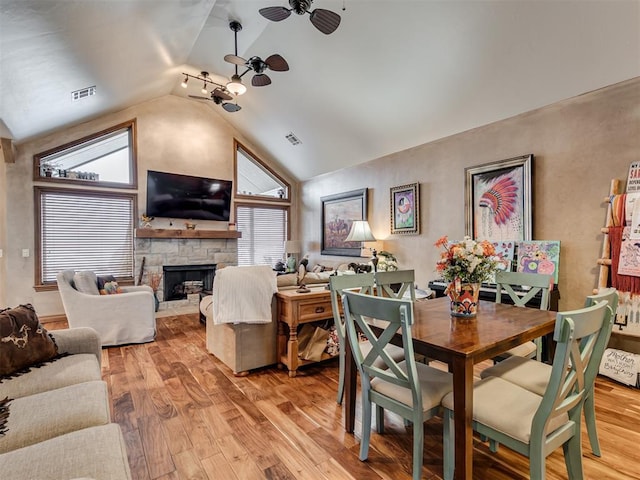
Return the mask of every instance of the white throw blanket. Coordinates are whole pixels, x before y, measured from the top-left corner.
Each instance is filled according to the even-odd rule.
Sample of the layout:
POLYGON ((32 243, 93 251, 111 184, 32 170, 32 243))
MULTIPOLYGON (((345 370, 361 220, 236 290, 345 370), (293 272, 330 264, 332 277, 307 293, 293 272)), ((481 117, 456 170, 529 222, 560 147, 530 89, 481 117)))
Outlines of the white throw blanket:
POLYGON ((277 291, 276 273, 268 266, 228 267, 216 271, 213 286, 213 324, 234 323, 268 323, 272 321, 271 305, 273 296, 277 291))

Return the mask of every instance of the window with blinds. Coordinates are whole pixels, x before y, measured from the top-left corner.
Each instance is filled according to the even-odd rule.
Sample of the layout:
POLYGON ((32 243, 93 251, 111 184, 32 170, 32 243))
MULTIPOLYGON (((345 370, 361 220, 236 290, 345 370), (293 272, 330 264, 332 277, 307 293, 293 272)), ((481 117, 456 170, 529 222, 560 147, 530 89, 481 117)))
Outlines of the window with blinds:
POLYGON ((288 212, 286 208, 255 206, 246 205, 236 207, 236 221, 238 230, 242 232, 242 236, 238 241, 238 265, 242 266, 266 264, 274 267, 277 261, 285 259, 284 244, 287 238, 288 224, 288 212))
POLYGON ((40 235, 40 284, 55 283, 57 273, 62 270, 90 270, 100 274, 110 274, 122 279, 133 278, 134 262, 133 254, 136 195, 82 190, 53 189, 36 187, 36 204, 40 235))

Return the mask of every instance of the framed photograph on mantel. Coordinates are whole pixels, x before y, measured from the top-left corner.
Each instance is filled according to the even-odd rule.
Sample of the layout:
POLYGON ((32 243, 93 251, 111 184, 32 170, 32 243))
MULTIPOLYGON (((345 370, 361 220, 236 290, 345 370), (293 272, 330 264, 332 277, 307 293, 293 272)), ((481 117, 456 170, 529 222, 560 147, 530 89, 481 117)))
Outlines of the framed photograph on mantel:
POLYGON ((420 234, 419 183, 404 185, 390 188, 390 204, 391 210, 390 214, 391 226, 391 234, 420 234))
POLYGON ((533 155, 529 154, 479 166, 465 168, 465 212, 466 234, 477 240, 502 241, 507 240, 520 241, 532 239, 532 171, 533 155))
POLYGON ((359 257, 363 242, 344 242, 349 233, 354 220, 367 220, 367 188, 348 192, 321 197, 322 207, 322 229, 321 254, 328 255, 348 256, 359 257))

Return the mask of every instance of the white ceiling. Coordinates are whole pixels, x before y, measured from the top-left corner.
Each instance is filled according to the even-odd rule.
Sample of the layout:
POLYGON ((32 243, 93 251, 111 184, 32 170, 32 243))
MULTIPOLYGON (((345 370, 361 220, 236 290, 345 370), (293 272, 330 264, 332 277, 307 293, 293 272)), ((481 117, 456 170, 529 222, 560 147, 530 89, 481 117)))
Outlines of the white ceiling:
MULTIPOLYGON (((16 143, 163 95, 201 94, 193 81, 186 90, 179 87, 184 71, 195 74, 204 69, 214 74, 213 79, 225 83, 234 66, 223 61, 224 54, 234 53, 233 34, 228 25, 230 19, 240 20, 244 29, 238 33, 238 55, 266 57, 277 52, 289 62, 290 72, 269 72, 273 85, 258 88, 249 86, 247 93, 237 99, 243 110, 229 114, 211 102, 211 107, 296 177, 302 180, 476 127, 640 75, 640 0, 608 1, 497 0, 493 1, 315 0, 312 7, 333 10, 342 16, 341 26, 330 36, 317 31, 306 16, 294 15, 278 24, 262 18, 257 9, 267 6, 287 6, 288 0, 0 0, 0 136, 13 138, 16 143), (69 92, 96 84, 98 95, 72 104, 69 92), (292 131, 303 143, 293 147, 284 137, 292 131)), ((249 84, 250 73, 243 78, 249 84)))

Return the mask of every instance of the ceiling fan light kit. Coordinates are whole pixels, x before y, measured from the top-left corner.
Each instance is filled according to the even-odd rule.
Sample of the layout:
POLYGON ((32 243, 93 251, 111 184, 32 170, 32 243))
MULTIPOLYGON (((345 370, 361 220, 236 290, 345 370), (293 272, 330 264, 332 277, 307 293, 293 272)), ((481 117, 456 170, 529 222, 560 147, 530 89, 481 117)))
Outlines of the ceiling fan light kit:
POLYGON ((232 94, 237 95, 241 95, 245 93, 247 89, 245 85, 243 84, 240 75, 234 74, 231 78, 231 82, 227 83, 226 87, 232 94))
POLYGON ((225 86, 211 80, 208 72, 203 71, 197 76, 192 75, 185 73, 181 73, 186 76, 181 86, 186 89, 189 78, 193 78, 198 80, 203 81, 202 93, 211 95, 209 97, 190 95, 188 96, 198 100, 213 101, 216 105, 221 105, 224 110, 228 112, 237 112, 242 108, 236 103, 229 102, 234 99, 231 94, 232 92, 225 86), (216 87, 210 92, 208 92, 207 87, 208 83, 216 87))

